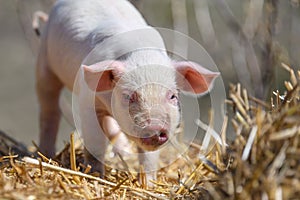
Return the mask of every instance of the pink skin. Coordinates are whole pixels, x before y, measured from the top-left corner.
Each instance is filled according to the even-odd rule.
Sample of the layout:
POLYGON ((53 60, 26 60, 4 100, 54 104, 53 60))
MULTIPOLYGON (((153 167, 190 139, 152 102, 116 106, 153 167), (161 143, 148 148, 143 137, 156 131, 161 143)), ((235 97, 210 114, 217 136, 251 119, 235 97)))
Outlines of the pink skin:
MULTIPOLYGON (((143 149, 155 149, 162 145, 168 141, 170 132, 172 133, 169 120, 165 119, 166 118, 161 118, 159 113, 164 112, 164 109, 156 109, 152 107, 150 110, 143 110, 142 107, 144 107, 145 102, 141 101, 140 95, 136 92, 123 91, 122 94, 123 97, 122 102, 125 108, 128 105, 130 115, 132 119, 135 123, 134 125, 133 132, 136 132, 135 136, 135 140, 139 140, 141 145, 139 146, 143 149), (144 113, 151 112, 147 114, 143 114, 145 117, 145 119, 141 120, 141 113, 144 113)), ((165 99, 163 100, 163 104, 170 104, 177 108, 178 100, 177 94, 171 91, 167 91, 165 99)), ((160 107, 165 105, 161 105, 160 107)))
MULTIPOLYGON (((150 28, 135 8, 128 1, 94 0, 58 0, 51 12, 45 31, 41 38, 41 44, 37 62, 36 79, 36 86, 40 109, 40 151, 51 158, 55 153, 55 143, 60 120, 59 97, 63 87, 73 90, 77 71, 84 72, 79 76, 78 90, 74 92, 78 95, 82 134, 86 149, 85 156, 85 163, 90 164, 104 176, 104 157, 107 145, 106 139, 113 140, 116 148, 121 150, 125 148, 128 143, 127 138, 131 139, 137 144, 140 163, 147 173, 147 181, 156 179, 156 173, 159 156, 157 149, 166 143, 172 135, 180 118, 180 112, 178 106, 178 90, 195 95, 205 94, 212 87, 214 79, 220 74, 210 71, 193 62, 171 62, 166 53, 150 51, 134 52, 125 61, 109 60, 113 54, 127 48, 127 41, 118 43, 108 44, 100 47, 101 62, 89 66, 81 65, 84 59, 92 50, 96 42, 105 40, 107 35, 116 35, 141 28, 150 28), (125 99, 121 96, 128 91, 135 91, 136 88, 130 88, 131 82, 140 85, 158 81, 162 84, 166 83, 171 90, 158 86, 154 91, 146 87, 140 87, 130 103, 137 103, 130 118, 127 108, 122 102, 129 100, 125 94, 125 99), (145 76, 141 76, 139 72, 122 82, 121 77, 126 76, 130 68, 139 66, 152 65, 158 63, 176 70, 176 75, 169 72, 160 67, 147 71, 142 71, 145 76), (116 86, 119 80, 124 87, 120 91, 116 86), (112 94, 112 91, 117 91, 116 97, 112 98, 105 93, 112 94), (96 97, 93 91, 104 93, 96 97), (117 110, 117 114, 113 116, 112 109, 117 110), (142 100, 138 100, 139 94, 142 100), (96 101, 94 105, 90 102, 96 101), (135 118, 137 122, 132 123, 135 118)), ((162 38, 156 38, 159 48, 164 46, 162 38)), ((132 40, 142 38, 138 34, 138 37, 132 37, 132 40)), ((132 41, 134 45, 140 42, 132 41)))
MULTIPOLYGON (((145 124, 147 125, 142 130, 139 138, 143 146, 148 146, 148 148, 154 147, 158 147, 164 144, 168 141, 170 128, 167 122, 159 120, 160 119, 151 118, 147 118, 145 124)), ((177 106, 178 100, 178 98, 173 91, 168 91, 166 98, 166 102, 171 104, 175 106, 177 106)), ((128 102, 130 106, 132 104, 136 104, 139 102, 138 93, 134 92, 122 102, 126 105, 128 102)))
MULTIPOLYGON (((149 147, 153 146, 154 147, 158 147, 162 145, 167 142, 169 138, 169 134, 170 128, 166 126, 167 125, 162 122, 158 123, 156 123, 153 125, 149 122, 150 125, 146 126, 142 131, 141 136, 138 138, 140 139, 142 144, 149 147)), ((158 120, 152 120, 154 121, 160 121, 158 120)))
MULTIPOLYGON (((155 134, 151 136, 145 138, 141 138, 142 143, 145 145, 151 146, 151 145, 155 146, 155 145, 159 146, 167 142, 168 138, 168 136, 166 132, 166 130, 160 130, 159 133, 160 131, 159 135, 155 134)), ((153 132, 156 130, 149 129, 149 131, 153 131, 153 132)))
MULTIPOLYGON (((171 124, 174 127, 168 120, 157 118, 151 118, 147 117, 142 126, 138 125, 138 129, 136 132, 135 137, 131 135, 127 135, 129 139, 131 139, 136 142, 140 152, 139 161, 145 166, 145 170, 150 171, 147 174, 147 180, 154 179, 156 178, 156 173, 152 172, 157 168, 152 164, 158 162, 158 157, 157 153, 147 153, 145 152, 157 150, 160 146, 165 144, 174 130, 170 128, 171 124), (141 127, 145 127, 142 130, 141 127)), ((88 150, 85 157, 86 164, 93 164, 93 169, 101 172, 102 176, 104 175, 104 165, 98 160, 104 160, 105 147, 95 158, 95 154, 98 145, 93 145, 95 141, 104 141, 104 137, 111 139, 117 138, 115 146, 120 149, 124 149, 127 143, 127 141, 117 120, 112 117, 110 111, 103 109, 111 103, 104 98, 102 99, 96 99, 95 107, 97 116, 103 132, 103 136, 95 135, 93 137, 85 135, 83 137, 88 150), (100 139, 94 139, 97 137, 100 139)), ((124 64, 116 60, 110 67, 103 69, 105 69, 104 73, 99 70, 103 63, 97 64, 94 66, 84 66, 83 69, 85 73, 85 80, 90 88, 97 91, 110 90, 115 87, 113 81, 108 79, 110 78, 109 74, 113 74, 117 81, 119 76, 122 76, 124 64), (100 74, 101 78, 100 81, 97 80, 100 74)), ((178 100, 177 92, 173 92, 168 90, 164 99, 165 104, 175 108, 178 110, 177 106, 178 100)), ((129 105, 135 105, 139 109, 144 102, 140 101, 137 94, 133 92, 129 99, 123 95, 122 104, 129 102, 129 105)), ((187 78, 191 78, 191 82, 198 78, 194 76, 195 72, 189 67, 185 70, 180 64, 180 72, 187 78), (187 75, 192 72, 193 75, 187 75)), ((41 138, 40 146, 42 151, 47 152, 54 153, 53 143, 42 143, 45 139, 41 138)), ((89 132, 88 129, 95 130, 94 126, 88 116, 83 113, 82 116, 86 121, 85 125, 83 129, 89 132)), ((205 84, 202 90, 197 83, 193 83, 191 84, 197 86, 197 90, 202 92, 207 90, 210 87, 205 84)), ((83 104, 83 110, 90 110, 85 103, 83 104)), ((210 78, 215 75, 208 74, 208 80, 214 80, 210 78)), ((199 79, 202 80, 204 76, 199 74, 199 79)), ((100 145, 103 146, 107 146, 105 142, 100 145)), ((181 88, 187 88, 184 84, 181 88)), ((54 133, 57 129, 50 132, 54 133)), ((158 112, 157 108, 154 112, 158 112)), ((122 118, 126 118, 126 116, 122 116, 122 118)), ((56 127, 52 125, 49 127, 56 127)), ((54 87, 57 84, 53 84, 54 87)))

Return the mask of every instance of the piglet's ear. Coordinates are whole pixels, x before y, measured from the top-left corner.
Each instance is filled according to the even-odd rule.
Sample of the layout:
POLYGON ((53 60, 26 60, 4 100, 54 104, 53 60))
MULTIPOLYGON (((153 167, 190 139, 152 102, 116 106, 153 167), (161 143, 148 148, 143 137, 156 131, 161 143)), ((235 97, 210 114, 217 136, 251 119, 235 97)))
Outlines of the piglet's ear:
POLYGON ((110 60, 106 60, 108 61, 103 61, 92 65, 86 66, 88 65, 82 65, 83 70, 84 74, 84 79, 90 89, 94 91, 99 92, 110 90, 112 90, 115 84, 119 78, 120 78, 124 71, 124 65, 122 62, 118 61, 110 60))
POLYGON ((212 88, 215 78, 220 75, 219 74, 218 72, 213 72, 208 70, 196 63, 188 61, 183 61, 179 62, 174 62, 173 64, 175 68, 177 71, 177 84, 180 90, 184 92, 192 93, 193 94, 202 95, 208 92, 212 88))

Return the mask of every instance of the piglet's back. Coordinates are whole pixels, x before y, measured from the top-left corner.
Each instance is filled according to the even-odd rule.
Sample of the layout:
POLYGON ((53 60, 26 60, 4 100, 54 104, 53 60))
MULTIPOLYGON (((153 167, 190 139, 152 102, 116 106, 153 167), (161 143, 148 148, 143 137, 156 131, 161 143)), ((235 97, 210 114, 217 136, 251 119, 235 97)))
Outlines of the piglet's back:
POLYGON ((78 68, 89 52, 98 44, 106 38, 119 33, 136 29, 147 26, 144 20, 140 14, 128 1, 124 0, 58 0, 55 4, 50 14, 49 21, 46 28, 42 43, 42 47, 46 48, 46 58, 51 69, 62 81, 67 86, 71 88, 78 68))

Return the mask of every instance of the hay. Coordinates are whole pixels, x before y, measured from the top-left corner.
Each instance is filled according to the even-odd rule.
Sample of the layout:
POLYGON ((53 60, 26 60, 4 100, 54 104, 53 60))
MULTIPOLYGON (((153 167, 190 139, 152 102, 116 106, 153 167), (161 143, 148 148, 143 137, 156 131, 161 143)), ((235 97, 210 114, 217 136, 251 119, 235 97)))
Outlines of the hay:
MULTIPOLYGON (((40 154, 38 159, 27 157, 31 153, 22 148, 16 148, 19 144, 11 138, 2 140, 0 151, 0 197, 14 199, 61 199, 65 198, 74 199, 296 199, 300 197, 300 93, 299 85, 300 71, 296 73, 287 66, 282 65, 291 74, 291 80, 285 82, 286 92, 282 95, 276 90, 270 103, 263 102, 248 95, 246 90, 237 85, 231 87, 230 98, 227 102, 231 107, 235 114, 231 121, 235 129, 236 139, 226 147, 218 143, 212 144, 207 152, 203 152, 198 145, 192 144, 187 152, 181 156, 172 164, 159 170, 157 181, 153 182, 154 187, 148 187, 144 181, 139 182, 135 172, 118 170, 106 166, 106 176, 103 180, 95 174, 90 174, 91 166, 83 166, 83 158, 82 147, 75 142, 72 135, 71 144, 66 146, 64 150, 58 154, 54 160, 48 159, 40 154)), ((109 158, 110 166, 120 166, 127 170, 130 166, 125 163, 136 162, 136 169, 140 170, 142 180, 144 176, 143 168, 139 169, 137 161, 130 158, 114 156, 116 159, 109 158)), ((165 164, 169 161, 164 155, 177 155, 177 149, 168 149, 168 154, 162 154, 161 164, 165 164)), ((224 145, 227 122, 226 117, 220 136, 224 145)))

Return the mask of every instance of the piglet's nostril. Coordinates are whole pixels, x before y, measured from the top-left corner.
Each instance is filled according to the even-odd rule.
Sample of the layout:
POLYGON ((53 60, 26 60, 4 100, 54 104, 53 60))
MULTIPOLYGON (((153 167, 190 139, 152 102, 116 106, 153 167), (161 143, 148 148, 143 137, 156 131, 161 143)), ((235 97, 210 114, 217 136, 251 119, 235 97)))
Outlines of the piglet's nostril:
POLYGON ((164 131, 160 131, 159 134, 160 137, 163 137, 167 135, 168 134, 164 131))

